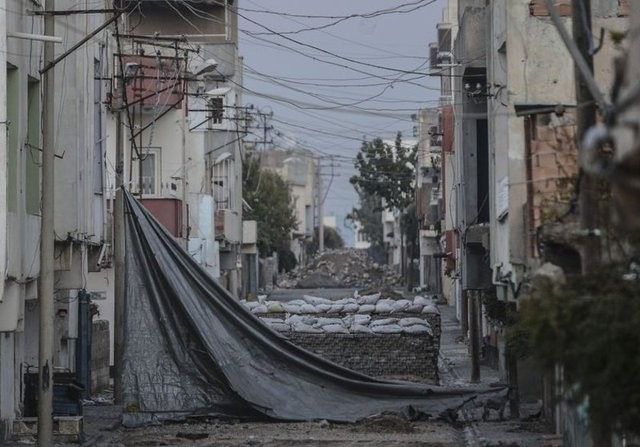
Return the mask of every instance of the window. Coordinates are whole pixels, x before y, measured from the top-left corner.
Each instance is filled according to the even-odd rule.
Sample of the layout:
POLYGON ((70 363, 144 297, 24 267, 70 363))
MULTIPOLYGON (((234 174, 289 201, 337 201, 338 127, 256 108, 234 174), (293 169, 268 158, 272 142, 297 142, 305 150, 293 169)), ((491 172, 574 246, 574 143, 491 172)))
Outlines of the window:
POLYGON ((220 96, 211 98, 209 102, 211 117, 210 121, 212 125, 218 124, 222 124, 224 115, 224 97, 220 96))
POLYGON ((234 173, 234 164, 230 153, 225 153, 217 158, 212 168, 212 190, 216 210, 225 209, 233 209, 232 194, 233 188, 232 184, 234 173))
POLYGON ((155 195, 159 194, 160 166, 160 152, 159 148, 141 148, 141 163, 139 169, 140 182, 139 187, 143 195, 155 195))

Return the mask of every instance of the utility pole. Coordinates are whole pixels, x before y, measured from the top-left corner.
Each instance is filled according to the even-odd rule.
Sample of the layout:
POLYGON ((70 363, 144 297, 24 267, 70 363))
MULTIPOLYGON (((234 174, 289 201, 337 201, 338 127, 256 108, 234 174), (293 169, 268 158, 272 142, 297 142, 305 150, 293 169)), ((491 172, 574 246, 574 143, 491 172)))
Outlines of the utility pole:
MULTIPOLYGON (((580 228, 584 234, 581 261, 583 275, 589 274, 600 261, 600 240, 595 231, 599 226, 597 179, 583 170, 580 178, 579 191, 579 216, 580 228)), ((572 23, 574 40, 591 73, 593 73, 593 67, 591 19, 591 0, 572 0, 572 23)), ((587 130, 596 124, 596 103, 584 77, 580 73, 577 63, 575 67, 576 109, 577 141, 581 142, 587 130)))
POLYGON ((125 295, 125 284, 124 280, 125 272, 124 211, 123 195, 124 175, 124 156, 123 123, 122 119, 123 97, 126 93, 123 68, 121 65, 119 77, 117 75, 117 96, 115 108, 116 126, 115 144, 116 148, 115 185, 116 189, 114 209, 113 226, 114 261, 114 383, 114 400, 116 404, 123 404, 122 375, 124 344, 124 317, 125 295))
POLYGON ((185 68, 183 76, 183 97, 181 111, 181 119, 182 123, 181 134, 181 150, 182 172, 182 208, 181 231, 185 250, 188 250, 189 235, 190 227, 189 229, 188 215, 189 211, 187 202, 188 196, 187 165, 187 134, 188 122, 187 109, 188 87, 187 75, 186 71, 188 64, 188 52, 185 56, 184 66, 185 68))
POLYGON ((469 302, 468 306, 469 314, 469 333, 471 353, 471 383, 480 383, 480 326, 479 322, 480 312, 480 300, 481 290, 467 290, 468 298, 469 302))
POLYGON ((324 222, 323 224, 324 216, 324 199, 322 191, 323 189, 323 184, 321 170, 321 160, 319 157, 317 160, 317 185, 318 219, 318 244, 320 254, 324 251, 324 222))
MULTIPOLYGON (((54 308, 54 242, 55 238, 54 221, 54 201, 55 123, 54 119, 55 97, 54 69, 50 69, 43 76, 43 125, 42 136, 43 140, 42 163, 40 258, 40 276, 38 282, 39 312, 39 357, 38 370, 39 374, 38 399, 38 446, 43 447, 53 446, 53 384, 54 308)), ((44 19, 44 32, 46 36, 55 36, 55 17, 47 14, 44 19)), ((48 40, 44 45, 44 67, 54 60, 54 43, 48 40)), ((45 11, 53 11, 55 7, 55 0, 45 0, 45 11)))

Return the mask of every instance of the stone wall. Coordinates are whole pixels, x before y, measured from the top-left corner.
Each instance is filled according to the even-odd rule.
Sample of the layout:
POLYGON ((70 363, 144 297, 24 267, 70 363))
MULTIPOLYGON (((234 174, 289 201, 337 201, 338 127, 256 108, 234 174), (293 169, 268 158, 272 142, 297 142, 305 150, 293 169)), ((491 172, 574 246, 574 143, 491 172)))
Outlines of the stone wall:
POLYGON ((431 337, 427 335, 393 334, 372 334, 354 333, 350 334, 336 333, 312 333, 290 332, 284 334, 294 343, 327 359, 347 368, 378 378, 416 381, 433 384, 438 384, 438 348, 431 337))
POLYGON ((109 359, 110 353, 109 322, 106 320, 97 320, 93 322, 92 331, 91 362, 91 394, 94 394, 108 387, 110 383, 110 370, 109 359))

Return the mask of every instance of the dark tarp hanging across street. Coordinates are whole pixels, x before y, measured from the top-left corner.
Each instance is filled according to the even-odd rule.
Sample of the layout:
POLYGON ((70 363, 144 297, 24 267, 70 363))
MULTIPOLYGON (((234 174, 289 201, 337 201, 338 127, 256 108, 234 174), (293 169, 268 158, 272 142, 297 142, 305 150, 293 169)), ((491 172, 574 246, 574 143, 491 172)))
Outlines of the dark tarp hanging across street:
POLYGON ((454 414, 461 405, 480 394, 485 398, 507 394, 505 389, 460 389, 380 380, 346 369, 298 347, 265 325, 205 272, 178 243, 129 193, 125 191, 126 249, 126 296, 124 362, 123 367, 124 425, 135 425, 202 415, 260 418, 294 421, 323 419, 348 422, 387 412, 412 417, 435 417, 454 414))

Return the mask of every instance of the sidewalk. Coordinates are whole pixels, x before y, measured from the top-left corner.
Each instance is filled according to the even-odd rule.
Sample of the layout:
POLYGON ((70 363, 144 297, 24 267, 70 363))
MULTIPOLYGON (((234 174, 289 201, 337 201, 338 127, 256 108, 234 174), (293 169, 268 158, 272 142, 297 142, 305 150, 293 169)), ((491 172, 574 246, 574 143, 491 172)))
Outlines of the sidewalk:
MULTIPOLYGON (((465 422, 464 434, 466 446, 480 446, 485 447, 494 446, 509 447, 513 446, 526 447, 555 446, 560 444, 553 443, 552 425, 530 416, 538 410, 529 405, 522 405, 520 409, 521 418, 514 420, 509 419, 508 403, 505 412, 505 421, 500 421, 497 411, 491 411, 487 421, 482 421, 482 409, 470 409, 464 412, 465 422)), ((471 358, 469 354, 467 344, 463 341, 461 329, 455 315, 455 309, 450 306, 439 305, 442 327, 439 368, 441 381, 443 385, 464 387, 469 386, 478 386, 470 383, 471 373, 471 358)), ((481 364, 480 385, 487 386, 501 381, 499 371, 481 364)))

